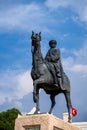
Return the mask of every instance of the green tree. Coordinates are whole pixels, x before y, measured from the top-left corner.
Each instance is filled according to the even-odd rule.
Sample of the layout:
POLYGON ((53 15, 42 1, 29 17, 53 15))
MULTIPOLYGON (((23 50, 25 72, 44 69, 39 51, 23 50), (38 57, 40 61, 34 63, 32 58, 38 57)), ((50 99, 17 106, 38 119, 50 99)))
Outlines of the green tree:
POLYGON ((0 112, 0 130, 14 130, 15 120, 17 118, 18 114, 22 114, 21 113, 18 109, 14 108, 10 109, 8 109, 8 110, 4 112, 0 112))

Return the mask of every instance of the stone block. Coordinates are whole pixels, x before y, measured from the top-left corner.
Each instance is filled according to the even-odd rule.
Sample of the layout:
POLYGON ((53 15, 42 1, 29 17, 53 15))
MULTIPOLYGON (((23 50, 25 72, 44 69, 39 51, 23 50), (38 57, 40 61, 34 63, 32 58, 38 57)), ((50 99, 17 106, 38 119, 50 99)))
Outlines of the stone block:
POLYGON ((82 130, 78 127, 73 125, 73 124, 66 122, 61 119, 60 119, 57 117, 51 114, 47 114, 49 113, 45 114, 34 114, 21 116, 15 120, 15 130, 82 130))

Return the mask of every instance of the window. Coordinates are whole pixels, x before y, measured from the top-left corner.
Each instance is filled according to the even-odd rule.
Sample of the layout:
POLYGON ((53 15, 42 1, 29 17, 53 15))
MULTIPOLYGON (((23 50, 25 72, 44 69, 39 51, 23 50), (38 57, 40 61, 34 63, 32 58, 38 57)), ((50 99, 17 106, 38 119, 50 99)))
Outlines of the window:
POLYGON ((40 130, 40 126, 28 126, 24 128, 26 129, 24 130, 40 130))
POLYGON ((64 130, 57 127, 54 127, 53 130, 64 130))

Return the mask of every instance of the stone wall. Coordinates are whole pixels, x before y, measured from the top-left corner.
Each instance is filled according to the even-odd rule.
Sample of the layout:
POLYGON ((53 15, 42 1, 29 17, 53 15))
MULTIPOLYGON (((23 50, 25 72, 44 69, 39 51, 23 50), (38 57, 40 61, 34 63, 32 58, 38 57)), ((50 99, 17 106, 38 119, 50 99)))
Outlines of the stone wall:
POLYGON ((22 116, 16 119, 15 124, 15 130, 26 130, 24 129, 29 127, 36 126, 40 126, 40 130, 82 130, 78 127, 77 127, 70 123, 64 121, 58 118, 53 115, 49 114, 33 114, 35 115, 31 114, 33 115, 28 115, 22 116))

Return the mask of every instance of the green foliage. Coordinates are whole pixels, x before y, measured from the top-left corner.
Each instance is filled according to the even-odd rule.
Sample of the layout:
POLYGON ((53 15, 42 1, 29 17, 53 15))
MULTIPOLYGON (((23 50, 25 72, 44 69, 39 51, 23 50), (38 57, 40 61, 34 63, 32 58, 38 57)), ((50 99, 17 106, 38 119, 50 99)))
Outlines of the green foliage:
POLYGON ((15 120, 17 118, 18 114, 22 114, 21 113, 18 109, 14 108, 10 109, 5 112, 1 112, 0 115, 0 130, 14 130, 15 120))

